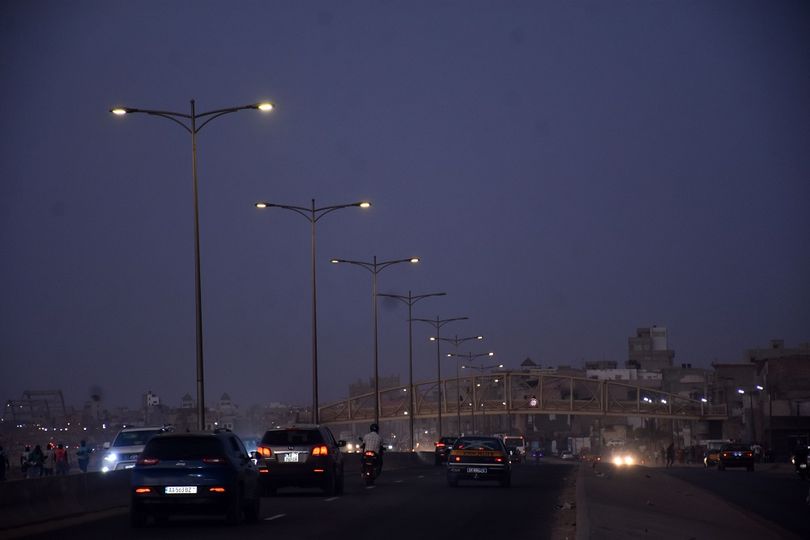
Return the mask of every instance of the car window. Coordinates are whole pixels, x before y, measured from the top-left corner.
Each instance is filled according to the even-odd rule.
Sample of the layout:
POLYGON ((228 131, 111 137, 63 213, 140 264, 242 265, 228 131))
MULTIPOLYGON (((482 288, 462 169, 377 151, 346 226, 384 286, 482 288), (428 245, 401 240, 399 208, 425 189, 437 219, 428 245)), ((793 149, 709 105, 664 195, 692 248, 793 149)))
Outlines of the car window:
POLYGON ((285 446, 312 445, 324 443, 323 437, 320 431, 316 429, 312 430, 294 430, 276 430, 266 432, 262 440, 262 444, 273 446, 285 446))
POLYGON ((129 446, 140 446, 146 444, 146 442, 154 436, 164 431, 160 429, 154 430, 145 430, 120 432, 114 441, 112 446, 118 447, 129 446))
POLYGON ((725 445, 722 447, 722 451, 747 451, 751 449, 746 445, 738 444, 728 444, 730 445, 725 445))
POLYGON ((240 456, 244 456, 246 453, 236 437, 228 437, 229 442, 231 450, 235 455, 240 456))
POLYGON ((456 442, 453 448, 456 449, 481 450, 503 450, 502 442, 498 439, 492 438, 459 438, 456 442))
POLYGON ((335 446, 337 445, 337 443, 335 439, 333 434, 329 428, 323 428, 323 430, 326 436, 326 440, 327 444, 335 446))
POLYGON ((156 458, 160 460, 199 460, 205 458, 220 457, 224 457, 224 449, 222 443, 219 439, 211 437, 172 437, 170 438, 160 438, 154 439, 149 442, 144 450, 144 455, 148 457, 156 458))

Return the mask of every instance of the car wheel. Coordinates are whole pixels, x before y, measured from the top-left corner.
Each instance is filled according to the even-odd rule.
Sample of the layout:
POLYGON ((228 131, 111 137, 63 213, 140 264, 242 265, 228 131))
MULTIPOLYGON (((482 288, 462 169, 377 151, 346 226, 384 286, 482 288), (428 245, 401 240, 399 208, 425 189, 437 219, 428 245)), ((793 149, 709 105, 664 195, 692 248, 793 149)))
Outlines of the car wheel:
POLYGON ((144 527, 147 523, 148 519, 148 515, 141 509, 137 505, 133 504, 130 509, 130 523, 133 528, 140 528, 144 527))
POLYGON ((261 501, 261 497, 256 497, 254 500, 250 501, 244 509, 245 520, 250 523, 258 521, 260 513, 261 501))
POLYGON ((230 501, 227 509, 225 518, 227 523, 230 525, 237 525, 241 522, 242 516, 242 499, 241 494, 238 490, 237 492, 230 501))

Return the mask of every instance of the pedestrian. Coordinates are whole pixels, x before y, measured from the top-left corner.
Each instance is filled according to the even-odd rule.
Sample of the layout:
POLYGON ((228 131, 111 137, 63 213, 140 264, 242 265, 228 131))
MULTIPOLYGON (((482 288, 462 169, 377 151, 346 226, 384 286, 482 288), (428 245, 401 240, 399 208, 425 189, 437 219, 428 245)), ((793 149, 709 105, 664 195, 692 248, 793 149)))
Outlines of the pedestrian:
POLYGON ((671 442, 666 450, 666 467, 670 467, 674 465, 675 455, 674 443, 671 442))
POLYGON ((30 453, 31 453, 31 449, 30 445, 25 445, 24 449, 20 455, 19 462, 20 460, 20 468, 23 479, 27 477, 27 471, 29 463, 28 461, 30 453))
POLYGON ((81 472, 86 473, 87 471, 90 457, 91 449, 86 446, 86 441, 81 439, 80 446, 76 452, 77 458, 77 462, 81 472))
POLYGON ((36 478, 42 476, 42 468, 45 457, 40 445, 37 444, 28 456, 28 464, 26 478, 36 478))
POLYGON ((68 452, 67 451, 62 443, 59 443, 54 451, 55 471, 57 475, 64 475, 68 474, 69 470, 68 452))
POLYGON ((42 474, 44 476, 52 476, 54 472, 55 459, 54 452, 54 445, 52 442, 48 442, 44 455, 42 474))
POLYGON ((7 455, 3 447, 0 445, 0 481, 6 481, 6 471, 10 469, 10 463, 7 455))

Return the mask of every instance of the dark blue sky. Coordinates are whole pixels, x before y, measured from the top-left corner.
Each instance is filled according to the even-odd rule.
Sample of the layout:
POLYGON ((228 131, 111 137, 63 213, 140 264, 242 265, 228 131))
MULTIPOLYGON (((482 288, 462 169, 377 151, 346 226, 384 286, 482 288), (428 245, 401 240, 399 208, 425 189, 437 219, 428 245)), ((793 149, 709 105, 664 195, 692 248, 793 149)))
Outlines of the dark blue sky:
MULTIPOLYGON (((512 368, 527 356, 544 365, 627 358, 627 338, 638 326, 666 325, 677 362, 739 361, 744 350, 780 336, 791 346, 810 337, 810 4, 801 1, 431 2, 10 1, 0 5, 0 116, 3 125, 0 168, 0 399, 16 398, 27 388, 62 388, 69 402, 81 403, 98 384, 110 403, 133 404, 149 388, 171 404, 195 388, 192 202, 189 135, 170 122, 145 115, 117 118, 106 112, 113 104, 187 112, 191 97, 202 111, 272 99, 278 107, 270 116, 249 110, 216 120, 200 133, 199 160, 207 394, 211 400, 227 390, 237 403, 310 400, 309 230, 306 221, 290 213, 253 210, 255 199, 305 206, 312 196, 325 205, 371 199, 373 210, 346 210, 324 218, 319 227, 319 308, 322 402, 344 396, 349 382, 372 373, 370 275, 358 268, 329 266, 330 257, 353 259, 423 257, 420 267, 398 266, 379 274, 381 292, 448 292, 448 297, 419 303, 417 317, 471 317, 447 330, 460 335, 485 334, 487 343, 468 350, 494 350, 512 368)), ((381 304, 381 373, 407 375, 407 326, 404 306, 381 304)), ((427 325, 416 329, 416 379, 435 377, 435 355, 427 325)))

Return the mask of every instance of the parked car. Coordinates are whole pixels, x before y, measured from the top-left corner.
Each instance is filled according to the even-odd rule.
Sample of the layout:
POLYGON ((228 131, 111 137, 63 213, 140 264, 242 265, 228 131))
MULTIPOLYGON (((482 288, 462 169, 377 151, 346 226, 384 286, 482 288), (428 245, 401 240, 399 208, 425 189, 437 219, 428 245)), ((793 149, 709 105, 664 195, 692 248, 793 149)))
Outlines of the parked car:
POLYGON ((739 467, 744 467, 750 472, 754 472, 754 454, 749 445, 739 444, 728 444, 720 447, 718 462, 718 470, 723 472, 726 468, 739 467))
POLYGON ((341 448, 346 444, 344 440, 336 441, 328 427, 315 425, 301 425, 285 428, 273 429, 266 432, 260 441, 257 451, 257 463, 264 495, 274 495, 278 489, 289 486, 304 487, 317 487, 332 495, 343 493, 344 482, 344 458, 341 448))
POLYGON ((442 437, 435 443, 434 460, 434 464, 439 465, 447 461, 447 457, 453 444, 456 440, 456 437, 442 437))
POLYGON ((138 458, 148 441, 154 436, 163 433, 170 432, 174 429, 170 426, 136 427, 130 427, 121 429, 110 446, 105 443, 105 453, 102 461, 101 472, 104 473, 115 470, 129 469, 134 467, 138 458))
POLYGON ((453 445, 448 457, 447 466, 447 484, 455 488, 460 480, 492 481, 498 481, 502 487, 509 487, 511 483, 511 465, 507 448, 500 437, 465 436, 457 439, 453 445))
POLYGON ((198 514, 223 513, 229 524, 237 524, 244 518, 250 521, 258 520, 261 496, 257 470, 239 438, 228 431, 221 432, 169 433, 156 435, 149 440, 132 471, 130 517, 132 526, 139 527, 146 525, 150 516, 161 521, 178 514, 198 514))

